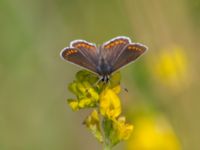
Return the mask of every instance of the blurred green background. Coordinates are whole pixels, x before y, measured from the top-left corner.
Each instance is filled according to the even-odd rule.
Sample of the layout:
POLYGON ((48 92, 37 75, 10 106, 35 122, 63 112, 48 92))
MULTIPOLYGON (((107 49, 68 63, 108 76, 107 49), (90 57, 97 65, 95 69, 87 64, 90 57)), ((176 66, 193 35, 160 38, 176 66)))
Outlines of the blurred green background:
POLYGON ((0 115, 0 150, 85 150, 92 149, 99 150, 103 148, 82 124, 83 119, 90 113, 84 110, 75 113, 67 106, 66 99, 73 96, 67 91, 67 86, 74 78, 76 72, 80 69, 61 60, 59 56, 60 50, 69 45, 70 40, 81 39, 100 44, 114 37, 121 35, 129 36, 135 42, 141 42, 149 47, 149 51, 135 63, 122 70, 122 83, 130 92, 122 92, 123 113, 129 116, 128 121, 132 122, 135 127, 132 138, 128 141, 118 145, 115 149, 144 150, 200 150, 200 122, 199 115, 200 98, 199 94, 200 84, 199 75, 200 69, 199 50, 198 45, 200 38, 200 0, 194 0, 108 0, 36 0, 0 0, 0 115))

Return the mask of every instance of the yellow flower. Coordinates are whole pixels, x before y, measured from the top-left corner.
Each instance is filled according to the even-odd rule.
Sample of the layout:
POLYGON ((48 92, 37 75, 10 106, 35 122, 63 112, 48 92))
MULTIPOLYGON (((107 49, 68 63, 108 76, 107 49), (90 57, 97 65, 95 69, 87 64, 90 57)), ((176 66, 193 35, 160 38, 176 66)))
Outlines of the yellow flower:
POLYGON ((100 111, 102 115, 111 119, 115 118, 119 116, 121 112, 121 106, 119 97, 117 96, 115 92, 111 89, 107 89, 109 88, 106 89, 101 93, 100 98, 100 111))
POLYGON ((153 116, 141 116, 135 119, 137 120, 134 121, 135 123, 134 137, 133 135, 128 142, 127 150, 134 150, 132 149, 139 150, 179 150, 181 149, 179 141, 171 126, 163 116, 155 116, 151 115, 153 116))
POLYGON ((77 100, 69 99, 68 98, 68 103, 70 107, 71 107, 73 111, 75 111, 79 110, 79 106, 77 105, 79 105, 77 100))
POLYGON ((93 89, 95 88, 90 88, 86 91, 86 95, 91 98, 95 101, 98 101, 99 99, 99 94, 97 93, 98 92, 93 89))
POLYGON ((133 130, 133 125, 126 123, 126 121, 125 117, 120 117, 117 119, 112 120, 112 123, 110 128, 109 137, 110 142, 111 140, 112 146, 113 146, 120 142, 120 141, 127 140, 130 136, 133 130))
POLYGON ((127 140, 130 136, 133 130, 133 125, 125 123, 126 119, 125 121, 125 117, 119 117, 115 122, 114 127, 117 131, 117 135, 120 141, 121 140, 127 140))
POLYGON ((77 96, 76 100, 69 99, 68 102, 69 106, 73 109, 72 110, 76 111, 80 109, 92 107, 95 107, 97 104, 99 99, 99 95, 98 90, 93 87, 93 85, 96 81, 98 78, 92 75, 90 72, 86 71, 79 71, 76 76, 76 80, 69 84, 69 90, 77 96))
POLYGON ((91 131, 94 136, 101 142, 103 142, 103 137, 101 133, 100 126, 100 122, 99 118, 98 113, 95 109, 91 114, 91 115, 86 118, 84 122, 84 123, 91 131))
POLYGON ((117 94, 119 94, 121 90, 121 89, 120 85, 118 85, 112 88, 112 90, 117 94))
MULTIPOLYGON (((85 92, 84 94, 80 94, 76 97, 79 99, 76 100, 72 99, 68 99, 68 103, 72 109, 72 110, 76 111, 83 108, 93 107, 96 106, 99 99, 99 95, 98 94, 94 89, 90 88, 87 91, 85 88, 85 92)), ((79 84, 78 86, 80 86, 79 84)))
POLYGON ((82 99, 78 102, 78 104, 79 108, 83 108, 88 107, 92 104, 92 100, 88 98, 84 98, 82 99))

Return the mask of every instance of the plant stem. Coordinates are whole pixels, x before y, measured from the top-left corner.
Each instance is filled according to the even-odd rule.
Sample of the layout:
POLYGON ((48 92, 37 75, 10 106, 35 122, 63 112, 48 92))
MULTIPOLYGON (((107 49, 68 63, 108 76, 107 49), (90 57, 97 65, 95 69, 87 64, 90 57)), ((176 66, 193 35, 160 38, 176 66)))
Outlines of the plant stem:
POLYGON ((110 144, 105 142, 104 146, 104 150, 111 150, 111 148, 110 144))
POLYGON ((111 150, 112 146, 111 147, 111 142, 109 136, 110 138, 110 134, 112 127, 112 122, 108 119, 107 118, 103 118, 102 125, 104 133, 104 150, 111 150))

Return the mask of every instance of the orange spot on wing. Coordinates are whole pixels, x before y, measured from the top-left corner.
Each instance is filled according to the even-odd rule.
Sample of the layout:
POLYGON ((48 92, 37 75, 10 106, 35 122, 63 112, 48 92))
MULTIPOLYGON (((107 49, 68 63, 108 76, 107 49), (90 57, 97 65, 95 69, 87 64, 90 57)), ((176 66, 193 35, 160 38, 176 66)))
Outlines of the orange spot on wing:
POLYGON ((129 46, 128 49, 130 50, 137 51, 141 51, 141 49, 137 47, 131 46, 129 46))
POLYGON ((128 49, 131 50, 133 48, 130 46, 128 46, 128 49))
POLYGON ((117 41, 113 41, 107 44, 107 45, 104 47, 108 49, 118 45, 121 44, 126 44, 126 42, 122 40, 115 40, 117 41))
POLYGON ((84 48, 91 49, 95 48, 95 46, 87 44, 88 43, 81 43, 74 45, 74 47, 78 48, 82 48, 80 47, 84 48))
POLYGON ((110 48, 110 45, 107 45, 106 47, 107 49, 110 48))
POLYGON ((116 41, 115 43, 116 45, 120 44, 119 41, 116 41))
POLYGON ((116 44, 112 42, 110 45, 112 47, 116 44))
POLYGON ((82 47, 84 47, 84 49, 87 45, 88 44, 82 43, 82 47))
POLYGON ((65 53, 65 56, 69 56, 69 55, 79 52, 77 50, 73 49, 69 50, 65 53))

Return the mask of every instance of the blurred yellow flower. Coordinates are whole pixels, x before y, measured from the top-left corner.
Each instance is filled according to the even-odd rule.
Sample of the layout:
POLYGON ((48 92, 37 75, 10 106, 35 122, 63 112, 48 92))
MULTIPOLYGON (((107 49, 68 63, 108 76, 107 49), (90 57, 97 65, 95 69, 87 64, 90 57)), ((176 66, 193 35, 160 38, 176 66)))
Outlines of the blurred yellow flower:
POLYGON ((179 150, 181 149, 179 141, 177 137, 172 128, 165 118, 161 116, 145 116, 141 117, 138 117, 135 121, 135 128, 133 136, 132 135, 130 139, 128 142, 127 150, 179 150))
POLYGON ((119 116, 121 112, 121 107, 120 100, 116 93, 111 89, 108 88, 104 90, 100 95, 100 111, 102 115, 111 119, 115 118, 119 116))
POLYGON ((188 70, 188 64, 186 54, 185 54, 183 49, 179 47, 171 47, 173 48, 165 49, 163 50, 160 55, 156 56, 156 58, 154 64, 154 69, 153 73, 154 73, 156 78, 159 79, 160 79, 160 81, 166 85, 168 85, 171 87, 179 87, 183 84, 182 83, 186 81, 187 74, 188 70))
POLYGON ((103 142, 103 138, 100 128, 100 122, 97 110, 96 109, 94 110, 93 111, 90 116, 89 116, 85 119, 84 123, 91 131, 94 136, 101 142, 103 142))

